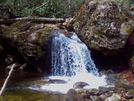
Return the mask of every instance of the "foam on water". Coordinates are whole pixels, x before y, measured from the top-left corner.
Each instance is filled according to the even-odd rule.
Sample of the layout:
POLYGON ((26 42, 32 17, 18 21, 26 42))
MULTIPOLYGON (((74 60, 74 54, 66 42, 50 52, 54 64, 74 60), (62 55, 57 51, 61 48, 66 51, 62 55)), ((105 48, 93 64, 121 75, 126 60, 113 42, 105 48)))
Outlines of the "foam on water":
POLYGON ((67 93, 68 90, 74 87, 72 86, 77 82, 81 82, 81 81, 89 84, 89 86, 85 86, 83 89, 98 88, 100 86, 106 86, 107 84, 105 80, 105 76, 100 77, 96 76, 95 76, 91 73, 83 73, 85 74, 81 73, 83 74, 79 74, 75 76, 71 77, 68 77, 64 76, 66 77, 60 76, 51 76, 48 78, 54 80, 56 79, 63 80, 67 82, 67 83, 64 84, 54 83, 43 85, 42 85, 40 89, 45 91, 56 92, 63 93, 67 93))

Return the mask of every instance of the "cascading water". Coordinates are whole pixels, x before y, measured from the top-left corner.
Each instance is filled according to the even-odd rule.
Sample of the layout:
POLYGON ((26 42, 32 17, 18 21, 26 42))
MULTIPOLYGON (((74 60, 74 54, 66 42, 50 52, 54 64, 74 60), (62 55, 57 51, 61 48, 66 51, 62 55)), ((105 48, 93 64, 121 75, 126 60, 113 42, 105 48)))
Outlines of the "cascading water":
MULTIPOLYGON (((53 39, 52 37, 51 54, 51 71, 52 75, 48 77, 48 82, 52 82, 52 83, 41 85, 39 89, 40 90, 55 92, 65 93, 71 88, 73 88, 73 85, 78 82, 84 82, 89 84, 88 88, 85 89, 93 88, 97 88, 100 86, 105 86, 106 84, 105 80, 105 76, 99 77, 98 69, 96 67, 91 57, 90 52, 87 47, 77 36, 74 32, 67 32, 69 35, 69 37, 65 36, 61 31, 57 30, 53 30, 52 32, 54 35, 53 39), (61 82, 65 81, 64 82, 64 83, 61 82)), ((37 89, 38 91, 38 88, 34 88, 31 89, 37 89)))
POLYGON ((98 71, 91 57, 90 52, 87 47, 77 36, 74 32, 69 32, 72 34, 70 38, 65 36, 65 35, 59 32, 58 31, 58 35, 53 38, 52 43, 52 63, 52 71, 51 69, 52 75, 61 76, 73 76, 77 74, 82 73, 90 72, 96 75, 98 74, 98 71))

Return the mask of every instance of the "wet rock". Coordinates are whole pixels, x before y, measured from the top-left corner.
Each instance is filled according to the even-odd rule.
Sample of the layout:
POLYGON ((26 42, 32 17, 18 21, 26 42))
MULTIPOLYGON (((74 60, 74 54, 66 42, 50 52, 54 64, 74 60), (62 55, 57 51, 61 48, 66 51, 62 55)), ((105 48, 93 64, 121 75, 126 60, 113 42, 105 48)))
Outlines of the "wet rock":
POLYGON ((83 97, 82 99, 82 96, 73 89, 70 89, 67 93, 65 98, 64 101, 82 101, 83 97))
POLYGON ((49 50, 47 47, 49 47, 50 44, 48 39, 51 35, 50 32, 51 32, 53 28, 57 28, 56 25, 50 24, 46 24, 40 23, 42 24, 33 23, 29 21, 24 21, 26 22, 20 21, 15 23, 14 23, 6 29, 2 36, 6 40, 14 47, 16 47, 23 57, 34 67, 39 71, 47 71, 46 67, 45 69, 46 64, 46 60, 45 55, 48 54, 49 50))
POLYGON ((90 96, 90 99, 92 99, 92 101, 105 101, 100 98, 101 97, 96 96, 90 96))
POLYGON ((97 95, 99 91, 98 89, 93 88, 86 91, 86 93, 90 95, 97 95))
POLYGON ((63 84, 68 83, 66 81, 58 79, 51 79, 50 78, 49 83, 59 84, 63 84))
POLYGON ((109 97, 104 101, 120 101, 121 99, 120 95, 119 94, 115 94, 115 93, 110 97, 109 97))
POLYGON ((7 55, 6 60, 5 58, 5 62, 7 65, 13 63, 14 59, 14 56, 10 55, 7 55))
POLYGON ((125 94, 126 99, 127 98, 134 98, 134 90, 131 90, 129 91, 125 94))
MULTIPOLYGON (((107 55, 118 55, 120 51, 120 49, 124 48, 127 40, 130 35, 131 35, 133 30, 134 30, 134 22, 133 18, 129 14, 120 12, 129 12, 129 9, 121 7, 120 7, 118 3, 113 0, 85 0, 85 2, 81 7, 75 19, 74 20, 74 29, 76 32, 87 45, 88 46, 93 49, 97 50, 107 55)), ((123 4, 125 4, 124 2, 123 4)))
POLYGON ((107 98, 111 96, 113 94, 105 93, 99 96, 99 98, 103 101, 107 98))
POLYGON ((108 93, 112 92, 111 93, 113 92, 115 88, 113 87, 99 87, 99 92, 98 93, 99 95, 108 93))
POLYGON ((65 26, 65 28, 69 31, 74 31, 73 26, 73 18, 70 18, 66 19, 66 21, 61 25, 65 26))
POLYGON ((89 84, 85 82, 76 82, 73 86, 74 89, 81 88, 86 87, 84 86, 89 86, 89 84))
POLYGON ((103 101, 107 98, 111 96, 113 96, 111 95, 115 92, 111 91, 111 89, 110 88, 106 88, 98 89, 93 88, 86 91, 86 92, 82 94, 83 98, 92 99, 94 101, 103 101))

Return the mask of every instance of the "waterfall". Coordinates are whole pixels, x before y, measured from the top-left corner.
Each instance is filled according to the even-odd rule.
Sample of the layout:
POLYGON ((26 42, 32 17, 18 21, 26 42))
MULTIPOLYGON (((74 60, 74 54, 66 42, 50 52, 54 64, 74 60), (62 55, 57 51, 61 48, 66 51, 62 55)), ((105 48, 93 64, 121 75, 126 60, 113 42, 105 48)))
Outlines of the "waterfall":
POLYGON ((52 75, 48 77, 47 76, 47 81, 49 81, 49 83, 41 85, 38 89, 38 87, 31 87, 30 89, 42 90, 52 92, 58 92, 66 94, 67 93, 69 89, 73 88, 75 83, 80 82, 84 82, 90 85, 91 86, 85 86, 84 89, 97 88, 99 88, 99 86, 106 86, 107 84, 105 80, 105 76, 101 76, 101 78, 98 74, 98 70, 95 65, 91 57, 90 52, 85 44, 77 37, 76 33, 72 32, 68 32, 70 33, 70 36, 68 35, 68 37, 61 32, 60 30, 56 29, 57 30, 53 30, 51 34, 53 35, 54 33, 54 37, 52 37, 51 44, 51 71, 52 75))
POLYGON ((70 32, 73 34, 69 37, 65 36, 64 34, 59 31, 57 35, 52 39, 51 54, 51 71, 53 76, 75 76, 76 74, 85 73, 89 72, 94 74, 96 75, 98 74, 98 70, 95 65, 91 57, 90 52, 87 47, 77 36, 75 32, 70 32))

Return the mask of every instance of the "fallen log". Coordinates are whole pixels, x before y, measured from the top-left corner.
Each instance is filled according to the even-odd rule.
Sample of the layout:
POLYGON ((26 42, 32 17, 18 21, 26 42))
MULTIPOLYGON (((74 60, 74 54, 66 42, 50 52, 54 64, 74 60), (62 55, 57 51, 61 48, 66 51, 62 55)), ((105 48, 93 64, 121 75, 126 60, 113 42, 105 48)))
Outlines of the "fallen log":
POLYGON ((7 18, 3 19, 0 19, 0 24, 3 24, 8 25, 18 21, 30 21, 38 23, 52 23, 50 24, 62 23, 66 20, 62 18, 49 18, 41 17, 37 18, 33 17, 22 17, 20 18, 6 19, 7 18))
POLYGON ((1 96, 5 88, 9 78, 10 78, 12 72, 15 64, 13 64, 11 68, 5 81, 0 91, 0 96, 1 96))

